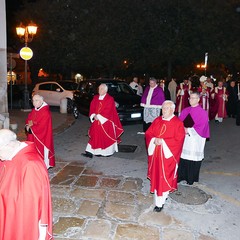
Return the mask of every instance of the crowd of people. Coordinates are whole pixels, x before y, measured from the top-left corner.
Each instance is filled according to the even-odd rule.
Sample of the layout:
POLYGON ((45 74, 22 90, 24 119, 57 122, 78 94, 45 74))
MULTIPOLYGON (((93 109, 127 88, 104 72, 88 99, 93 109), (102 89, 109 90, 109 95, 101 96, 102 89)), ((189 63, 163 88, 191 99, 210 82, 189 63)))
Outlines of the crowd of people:
MULTIPOLYGON (((240 125, 239 121, 240 103, 239 84, 232 80, 226 82, 219 80, 216 84, 210 76, 202 76, 196 80, 189 77, 184 77, 183 81, 178 84, 174 77, 169 83, 163 79, 150 78, 147 87, 143 88, 143 93, 141 96, 141 104, 144 108, 143 113, 143 130, 145 135, 148 157, 148 169, 147 176, 150 181, 150 192, 154 194, 154 212, 161 212, 169 193, 177 190, 177 183, 182 182, 186 184, 191 185, 199 181, 199 177, 201 165, 204 158, 204 149, 206 140, 210 138, 210 134, 209 121, 214 119, 216 123, 221 123, 225 117, 229 117, 236 118, 236 124, 240 125)), ((136 90, 139 87, 136 76, 134 80, 136 90)))
MULTIPOLYGON (((199 103, 203 109, 207 111, 209 120, 215 120, 216 123, 221 123, 227 117, 236 118, 236 125, 240 126, 240 111, 239 107, 240 95, 240 83, 233 79, 222 79, 217 80, 210 76, 204 76, 199 77, 195 76, 193 77, 185 76, 181 82, 177 81, 176 78, 172 78, 169 82, 165 79, 156 79, 156 85, 162 88, 164 95, 165 100, 172 100, 176 104, 175 113, 179 117, 183 108, 190 107, 189 98, 191 92, 198 92, 200 95, 200 99, 199 103)), ((140 88, 142 93, 137 95, 142 96, 146 87, 151 84, 145 84, 145 80, 134 77, 132 82, 129 85, 138 93, 140 88)))

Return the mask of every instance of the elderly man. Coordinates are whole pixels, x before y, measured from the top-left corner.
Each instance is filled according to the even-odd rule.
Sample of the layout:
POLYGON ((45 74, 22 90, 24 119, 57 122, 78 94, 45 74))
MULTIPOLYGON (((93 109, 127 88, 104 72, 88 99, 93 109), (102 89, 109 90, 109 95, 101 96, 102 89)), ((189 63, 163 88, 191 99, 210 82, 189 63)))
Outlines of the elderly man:
POLYGON ((124 132, 116 109, 115 102, 112 96, 107 93, 108 89, 107 84, 101 84, 98 89, 99 94, 95 96, 92 101, 90 106, 90 110, 89 114, 92 124, 89 130, 89 135, 90 139, 88 143, 86 148, 86 152, 81 155, 92 158, 94 154, 95 155, 105 156, 109 156, 118 151, 118 144, 120 141, 120 135, 124 132))
POLYGON ((141 106, 144 107, 143 124, 143 131, 146 132, 146 131, 154 120, 159 116, 160 116, 162 104, 164 102, 165 98, 164 93, 162 88, 158 86, 157 81, 155 78, 150 78, 149 81, 149 86, 146 87, 142 96, 141 101, 141 106))
POLYGON ((175 107, 174 103, 170 100, 166 100, 162 106, 162 116, 155 119, 145 134, 146 140, 146 144, 148 148, 148 172, 147 176, 151 183, 150 190, 151 193, 154 193, 154 198, 155 206, 154 211, 159 212, 163 209, 163 206, 168 196, 169 192, 175 191, 177 188, 177 170, 179 162, 185 135, 184 127, 182 122, 174 115, 175 107))
POLYGON ((45 164, 46 164, 47 168, 56 166, 55 165, 54 146, 53 140, 52 123, 51 113, 47 104, 44 100, 42 96, 41 96, 37 94, 33 96, 33 103, 34 107, 30 113, 29 114, 26 121, 26 125, 25 127, 27 131, 27 140, 30 141, 34 142, 38 152, 44 160, 45 164))
POLYGON ((52 239, 52 211, 50 187, 48 173, 45 165, 32 142, 21 142, 17 141, 15 133, 7 129, 2 129, 0 132, 0 210, 0 239, 3 240, 21 240, 45 240, 52 239))
POLYGON ((134 77, 132 81, 129 85, 134 91, 136 93, 137 93, 139 84, 138 83, 138 78, 136 77, 134 77))
POLYGON ((137 95, 142 96, 143 92, 143 89, 138 79, 138 77, 134 77, 133 80, 129 85, 134 91, 137 95))
POLYGON ((189 101, 191 106, 184 109, 181 113, 179 117, 184 123, 186 134, 185 138, 179 167, 178 172, 178 182, 185 181, 191 186, 194 182, 199 182, 199 174, 202 161, 204 158, 204 150, 206 139, 210 137, 210 132, 209 125, 208 114, 199 104, 200 99, 200 95, 197 91, 190 94, 189 101))

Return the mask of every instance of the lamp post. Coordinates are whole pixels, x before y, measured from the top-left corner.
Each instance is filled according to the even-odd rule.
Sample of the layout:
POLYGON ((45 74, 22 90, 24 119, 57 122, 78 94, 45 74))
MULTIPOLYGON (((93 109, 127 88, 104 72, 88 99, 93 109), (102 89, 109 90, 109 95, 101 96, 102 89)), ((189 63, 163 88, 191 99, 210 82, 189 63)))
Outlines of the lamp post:
MULTIPOLYGON (((22 42, 24 42, 25 46, 25 49, 29 51, 32 49, 27 48, 29 41, 30 43, 33 39, 33 38, 37 31, 37 26, 33 23, 32 22, 27 26, 23 26, 22 23, 17 27, 16 28, 16 32, 22 42)), ((24 90, 24 96, 23 94, 24 100, 24 110, 30 109, 29 100, 28 81, 27 62, 32 56, 29 59, 29 56, 23 57, 20 51, 20 55, 25 61, 25 68, 24 81, 25 85, 24 90)), ((21 52, 23 50, 22 48, 21 52)))
POLYGON ((206 76, 206 68, 207 68, 206 64, 197 64, 196 67, 197 68, 201 70, 204 70, 206 76))

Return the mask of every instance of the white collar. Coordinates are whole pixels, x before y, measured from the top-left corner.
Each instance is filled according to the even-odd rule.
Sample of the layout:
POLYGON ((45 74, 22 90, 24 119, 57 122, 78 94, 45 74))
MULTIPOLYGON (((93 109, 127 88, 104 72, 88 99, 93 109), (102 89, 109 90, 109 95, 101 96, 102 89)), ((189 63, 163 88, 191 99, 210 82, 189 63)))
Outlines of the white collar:
POLYGON ((175 115, 174 114, 168 118, 166 118, 162 117, 162 119, 166 121, 170 121, 175 115))
POLYGON ((99 100, 103 100, 106 95, 106 94, 102 95, 99 95, 99 100))

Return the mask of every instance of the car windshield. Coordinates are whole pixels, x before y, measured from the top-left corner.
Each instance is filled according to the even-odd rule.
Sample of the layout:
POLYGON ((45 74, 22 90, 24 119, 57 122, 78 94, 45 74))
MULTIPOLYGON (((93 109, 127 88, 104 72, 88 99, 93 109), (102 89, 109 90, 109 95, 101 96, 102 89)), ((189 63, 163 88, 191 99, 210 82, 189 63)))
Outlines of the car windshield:
POLYGON ((60 85, 66 90, 76 90, 78 86, 78 84, 74 82, 61 82, 60 85))
POLYGON ((121 83, 117 82, 119 83, 106 83, 107 87, 108 85, 108 90, 109 94, 113 95, 116 94, 122 93, 129 94, 134 94, 134 93, 130 87, 125 83, 121 83))

